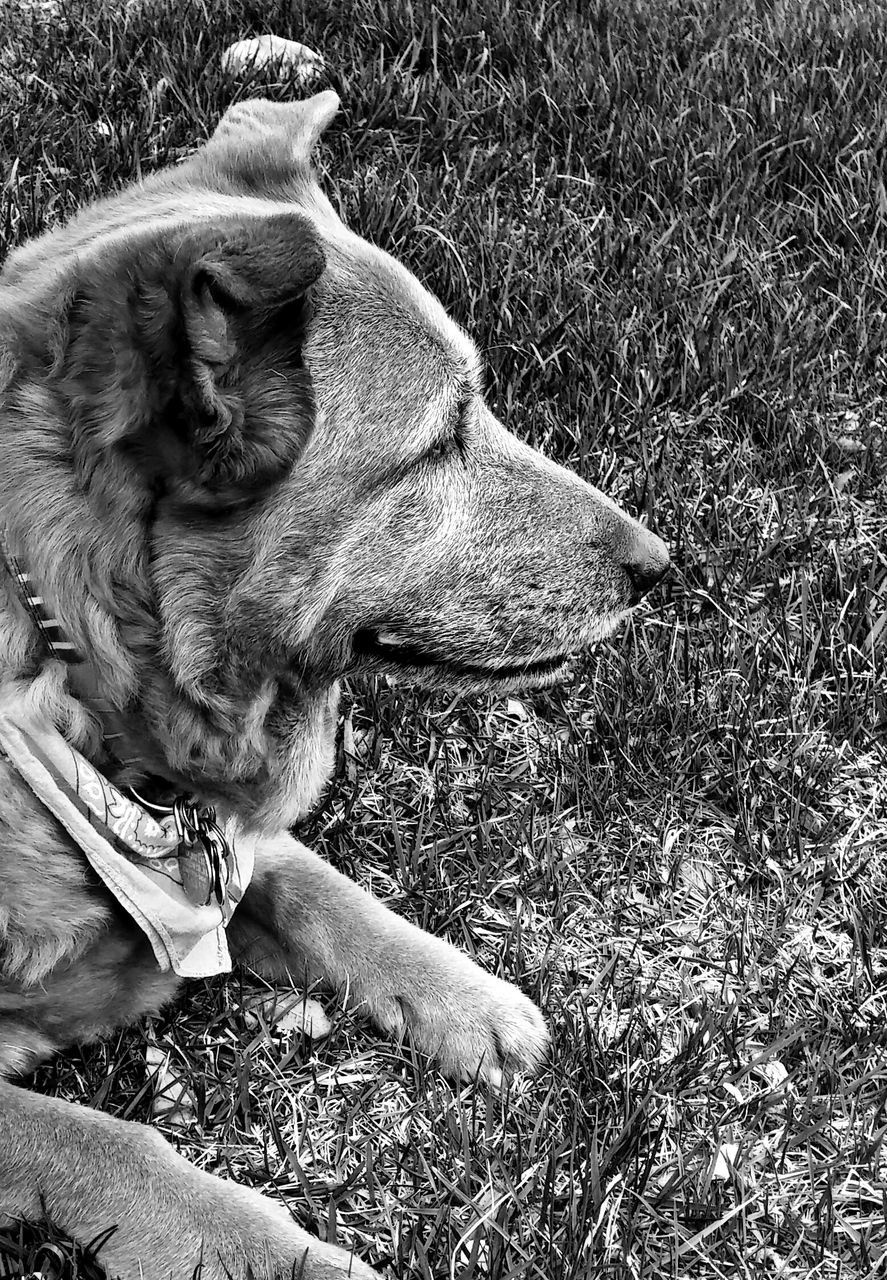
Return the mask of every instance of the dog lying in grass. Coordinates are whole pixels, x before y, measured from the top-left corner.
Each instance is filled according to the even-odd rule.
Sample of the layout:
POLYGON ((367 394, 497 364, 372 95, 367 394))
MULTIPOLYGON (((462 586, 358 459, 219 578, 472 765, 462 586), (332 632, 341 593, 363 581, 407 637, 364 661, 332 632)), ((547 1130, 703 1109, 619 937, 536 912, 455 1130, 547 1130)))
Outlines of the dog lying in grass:
POLYGON ((309 154, 339 105, 329 91, 297 103, 241 102, 191 160, 85 209, 67 225, 12 253, 0 278, 0 467, 2 682, 0 689, 0 1212, 52 1221, 82 1243, 104 1237, 99 1260, 116 1277, 236 1277, 371 1277, 368 1266, 299 1229, 280 1204, 191 1167, 155 1131, 10 1084, 52 1054, 158 1010, 189 976, 224 971, 230 957, 337 989, 385 1031, 402 1032, 454 1076, 538 1067, 548 1039, 540 1012, 521 992, 389 911, 286 833, 315 802, 332 768, 338 680, 349 673, 385 672, 430 686, 506 692, 558 679, 570 654, 611 629, 666 570, 665 546, 598 491, 508 434, 482 402, 480 361, 472 343, 406 269, 344 227, 312 176, 309 154))

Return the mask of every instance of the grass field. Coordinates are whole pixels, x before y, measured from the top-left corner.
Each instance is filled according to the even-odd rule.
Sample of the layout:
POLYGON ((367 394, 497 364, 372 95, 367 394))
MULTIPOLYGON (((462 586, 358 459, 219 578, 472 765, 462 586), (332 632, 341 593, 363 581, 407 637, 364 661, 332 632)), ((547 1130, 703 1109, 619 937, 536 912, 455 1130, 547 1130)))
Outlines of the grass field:
MULTIPOLYGON (((403 1280, 653 1280, 728 1277, 882 1277, 887 1275, 887 437, 883 412, 887 206, 887 7, 880 3, 724 0, 471 0, 438 8, 405 0, 314 3, 70 0, 54 5, 7 0, 0 14, 0 228, 7 244, 35 233, 96 193, 186 154, 236 94, 216 70, 228 42, 265 29, 303 40, 330 59, 345 106, 322 155, 326 183, 350 224, 409 264, 481 343, 491 403, 513 429, 647 517, 672 548, 676 571, 621 634, 580 663, 573 685, 518 700, 432 698, 399 686, 353 687, 345 700, 338 776, 301 836, 404 914, 460 944, 543 1002, 554 1034, 553 1061, 537 1081, 520 1080, 504 1095, 450 1085, 425 1064, 327 1006, 333 1033, 313 1042, 287 1029, 269 992, 239 980, 198 984, 161 1022, 75 1053, 40 1073, 34 1084, 142 1120, 152 1107, 145 1040, 193 1089, 193 1120, 174 1139, 197 1163, 288 1197, 297 1216, 403 1280)), ((47 1229, 6 1233, 7 1270, 47 1229)))

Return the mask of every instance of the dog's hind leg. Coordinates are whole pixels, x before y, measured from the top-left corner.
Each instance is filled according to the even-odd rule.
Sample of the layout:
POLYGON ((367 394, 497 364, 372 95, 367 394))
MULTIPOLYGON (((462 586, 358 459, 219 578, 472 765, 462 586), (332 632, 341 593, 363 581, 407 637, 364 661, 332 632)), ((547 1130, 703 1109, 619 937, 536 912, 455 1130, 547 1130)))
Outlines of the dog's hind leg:
POLYGON ((308 1280, 378 1280, 378 1273, 342 1250, 313 1238, 296 1226, 285 1207, 248 1188, 217 1178, 190 1165, 154 1130, 55 1098, 41 1096, 0 1081, 0 1216, 41 1221, 44 1217, 85 1247, 97 1242, 97 1257, 110 1276, 125 1280, 188 1280, 199 1271, 202 1280, 281 1280, 296 1275, 308 1280))

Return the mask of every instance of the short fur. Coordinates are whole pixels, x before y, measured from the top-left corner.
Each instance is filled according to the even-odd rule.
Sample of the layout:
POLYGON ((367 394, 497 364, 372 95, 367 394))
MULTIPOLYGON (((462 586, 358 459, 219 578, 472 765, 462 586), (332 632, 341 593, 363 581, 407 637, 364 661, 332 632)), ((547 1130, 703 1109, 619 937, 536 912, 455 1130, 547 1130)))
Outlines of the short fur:
MULTIPOLYGON (((10 581, 0 573, 0 705, 38 709, 118 783, 141 784, 151 774, 236 814, 260 836, 255 877, 229 933, 246 959, 275 952, 278 970, 326 982, 390 1032, 408 1028, 416 1044, 455 1074, 537 1066, 548 1042, 539 1010, 517 990, 388 911, 284 832, 314 804, 331 768, 338 680, 349 673, 388 671, 435 686, 509 690, 556 679, 568 654, 609 631, 668 564, 664 546, 599 492, 509 435, 482 403, 477 351, 410 273, 343 226, 311 174, 309 152, 338 105, 329 92, 299 104, 243 103, 228 110, 212 138, 188 161, 98 203, 9 258, 0 278, 0 518, 13 549, 26 564, 124 727, 120 770, 105 757, 102 712, 77 675, 48 657, 10 581)), ((8 1083, 57 1050, 156 1011, 177 992, 178 979, 157 969, 147 940, 88 870, 84 858, 6 762, 0 760, 0 1078, 0 1212, 29 1217, 46 1210, 62 1228, 85 1242, 116 1226, 100 1256, 111 1274, 156 1280, 189 1275, 201 1259, 205 1278, 288 1275, 301 1262, 306 1280, 376 1273, 300 1230, 278 1204, 189 1167, 156 1133, 8 1083)))

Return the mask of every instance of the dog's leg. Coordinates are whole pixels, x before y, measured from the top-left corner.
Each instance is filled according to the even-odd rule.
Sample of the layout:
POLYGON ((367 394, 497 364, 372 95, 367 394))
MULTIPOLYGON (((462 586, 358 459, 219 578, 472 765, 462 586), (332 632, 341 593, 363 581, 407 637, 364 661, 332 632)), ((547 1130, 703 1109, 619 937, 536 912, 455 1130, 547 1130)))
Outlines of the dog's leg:
POLYGON ((455 1076, 479 1072, 496 1080, 503 1067, 538 1068, 547 1048, 548 1036, 539 1009, 514 986, 485 972, 460 951, 400 918, 301 844, 285 834, 259 844, 254 878, 230 928, 236 948, 239 929, 248 938, 257 922, 272 933, 289 957, 294 981, 320 981, 341 990, 350 1006, 366 1012, 382 1029, 396 1033, 407 1026, 415 1045, 455 1076))
POLYGON ((295 1275, 310 1280, 380 1280, 377 1273, 343 1251, 310 1236, 295 1225, 286 1209, 255 1191, 211 1176, 188 1164, 156 1131, 54 1098, 40 1096, 0 1081, 0 1214, 40 1221, 44 1215, 84 1246, 111 1234, 97 1254, 110 1276, 126 1280, 190 1280, 199 1264, 201 1280, 284 1280, 295 1275))

